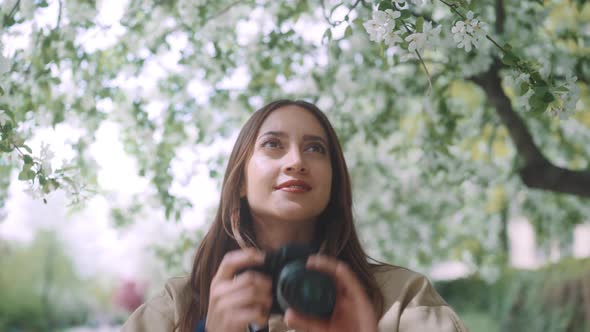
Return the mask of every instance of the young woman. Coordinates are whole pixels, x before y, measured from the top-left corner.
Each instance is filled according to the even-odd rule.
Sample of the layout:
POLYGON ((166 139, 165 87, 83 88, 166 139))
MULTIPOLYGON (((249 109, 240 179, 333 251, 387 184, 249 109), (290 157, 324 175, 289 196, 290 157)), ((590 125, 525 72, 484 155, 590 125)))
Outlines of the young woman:
POLYGON ((295 331, 318 332, 392 332, 427 331, 458 332, 467 331, 455 313, 443 300, 424 276, 404 268, 381 264, 371 264, 359 241, 353 222, 351 185, 347 168, 337 136, 328 119, 315 105, 302 101, 279 100, 265 106, 253 114, 242 129, 231 154, 223 182, 220 203, 213 224, 199 245, 190 277, 172 278, 161 293, 137 309, 123 326, 123 331, 246 332, 254 326, 273 332, 295 331), (271 282, 268 276, 255 271, 239 272, 264 263, 264 252, 274 251, 288 242, 319 246, 319 254, 308 258, 307 268, 320 271, 331 276, 336 285, 336 302, 331 317, 326 320, 313 319, 289 309, 283 316, 269 314, 272 301, 271 282))

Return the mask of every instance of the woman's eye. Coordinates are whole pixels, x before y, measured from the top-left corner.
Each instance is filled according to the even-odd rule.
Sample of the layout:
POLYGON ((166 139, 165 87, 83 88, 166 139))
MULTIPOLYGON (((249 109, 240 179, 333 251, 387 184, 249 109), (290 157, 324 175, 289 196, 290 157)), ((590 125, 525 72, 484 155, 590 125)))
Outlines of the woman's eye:
POLYGON ((262 147, 274 149, 272 148, 279 148, 280 146, 280 142, 276 140, 270 140, 262 143, 262 147))
POLYGON ((326 150, 323 145, 319 144, 312 144, 307 147, 307 150, 310 151, 314 152, 318 152, 322 154, 325 154, 326 152, 326 150))

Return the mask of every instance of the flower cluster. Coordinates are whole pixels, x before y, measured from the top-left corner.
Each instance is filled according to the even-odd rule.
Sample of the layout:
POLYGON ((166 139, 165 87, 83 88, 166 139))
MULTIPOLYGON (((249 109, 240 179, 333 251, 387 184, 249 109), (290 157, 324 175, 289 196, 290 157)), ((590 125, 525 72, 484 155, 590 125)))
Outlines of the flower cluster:
POLYGON ((427 45, 434 45, 438 44, 440 32, 442 27, 439 25, 433 29, 432 22, 426 21, 420 28, 414 26, 414 30, 409 30, 413 27, 403 21, 398 24, 397 20, 401 17, 401 12, 396 10, 386 9, 387 10, 374 12, 372 19, 364 23, 364 27, 369 34, 370 40, 378 42, 383 42, 389 46, 401 45, 406 41, 407 47, 401 47, 399 53, 402 54, 401 61, 405 61, 412 58, 417 58, 416 53, 422 52, 427 45))
POLYGON ((568 118, 576 109, 577 104, 580 99, 580 89, 576 82, 578 77, 569 75, 571 76, 566 77, 565 82, 561 87, 556 89, 555 94, 560 99, 550 107, 550 112, 552 115, 562 119, 568 118))
POLYGON ((3 76, 9 72, 10 70, 10 61, 2 54, 3 52, 3 46, 0 42, 0 97, 6 93, 6 88, 3 82, 4 82, 3 76))
MULTIPOLYGON (((576 109, 577 104, 580 98, 580 89, 576 82, 578 77, 570 75, 563 81, 550 82, 549 90, 556 99, 549 104, 549 113, 553 116, 564 119, 570 116, 576 109)), ((518 110, 530 111, 534 108, 531 105, 531 99, 535 94, 535 86, 531 80, 531 74, 518 72, 516 69, 506 75, 506 83, 515 93, 514 105, 518 110)))
POLYGON ((530 97, 534 94, 534 90, 530 88, 529 82, 530 80, 530 74, 525 73, 521 73, 517 71, 512 71, 512 73, 508 74, 507 78, 509 86, 517 92, 517 95, 515 99, 515 106, 519 109, 526 111, 532 110, 529 101, 530 97))
MULTIPOLYGON (((486 53, 487 47, 481 47, 486 38, 497 47, 503 55, 502 60, 506 65, 515 69, 508 77, 512 88, 516 93, 514 103, 517 108, 524 111, 549 109, 550 114, 562 118, 567 117, 575 109, 580 96, 580 90, 576 83, 576 77, 572 76, 567 78, 564 83, 549 78, 550 66, 544 65, 539 71, 528 62, 520 59, 511 51, 509 45, 505 49, 487 35, 488 24, 480 20, 473 11, 469 11, 463 15, 454 6, 450 9, 462 18, 455 22, 448 33, 441 38, 442 25, 434 27, 432 22, 413 14, 407 15, 410 5, 408 0, 393 0, 387 9, 374 11, 372 19, 365 22, 364 26, 372 41, 382 42, 391 47, 395 47, 395 54, 399 56, 401 62, 417 58, 426 66, 420 55, 429 48, 433 49, 440 45, 447 44, 454 45, 468 53, 476 49, 480 51, 474 55, 470 55, 470 64, 479 58, 477 71, 471 72, 466 65, 462 68, 466 76, 472 76, 480 70, 489 66, 492 58, 486 53)), ((426 2, 421 0, 410 2, 418 7, 426 2)))
POLYGON ((400 31, 395 31, 396 25, 396 19, 400 17, 401 13, 399 11, 395 11, 391 9, 388 9, 384 11, 376 11, 373 15, 374 18, 364 23, 365 28, 369 34, 371 40, 377 42, 384 41, 387 45, 392 46, 397 42, 401 42, 400 31))
MULTIPOLYGON (((83 186, 83 182, 80 178, 79 169, 75 166, 68 166, 65 162, 61 168, 55 169, 51 166, 55 155, 48 145, 42 142, 38 156, 33 155, 32 149, 25 144, 25 140, 20 137, 18 130, 20 124, 16 122, 15 117, 8 105, 8 108, 0 108, 0 158, 12 161, 18 159, 21 163, 18 179, 29 183, 29 188, 25 191, 35 198, 43 198, 49 193, 58 189, 64 190, 73 204, 77 203, 89 197, 90 191, 83 186)), ((10 91, 7 91, 6 74, 10 72, 11 61, 2 54, 3 46, 0 42, 0 98, 4 102, 8 98, 12 98, 10 91)))
POLYGON ((433 29, 431 22, 428 21, 423 23, 422 32, 414 32, 409 35, 405 38, 405 41, 409 42, 408 49, 407 49, 409 53, 403 57, 402 56, 402 61, 413 58, 416 58, 418 53, 422 53, 425 49, 427 45, 435 47, 439 44, 440 33, 442 28, 441 24, 433 29))
POLYGON ((8 115, 5 110, 0 109, 0 126, 4 126, 9 122, 11 122, 11 118, 8 115))
POLYGON ((473 12, 469 11, 466 16, 466 20, 456 22, 451 31, 453 35, 453 38, 456 43, 458 48, 464 48, 468 52, 472 51, 472 47, 479 48, 481 41, 485 39, 487 34, 487 24, 475 18, 473 12))

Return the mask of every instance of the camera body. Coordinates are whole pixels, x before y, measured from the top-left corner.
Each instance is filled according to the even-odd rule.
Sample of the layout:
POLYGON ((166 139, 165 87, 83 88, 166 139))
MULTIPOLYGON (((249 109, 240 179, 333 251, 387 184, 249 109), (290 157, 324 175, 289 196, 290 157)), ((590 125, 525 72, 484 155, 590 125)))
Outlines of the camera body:
POLYGON ((284 314, 288 308, 292 308, 299 313, 321 319, 328 319, 332 314, 336 299, 336 288, 333 279, 328 275, 322 272, 305 268, 308 256, 315 254, 315 250, 306 246, 290 244, 282 247, 276 251, 267 253, 263 265, 247 269, 259 272, 268 275, 272 280, 273 303, 270 313, 284 314))

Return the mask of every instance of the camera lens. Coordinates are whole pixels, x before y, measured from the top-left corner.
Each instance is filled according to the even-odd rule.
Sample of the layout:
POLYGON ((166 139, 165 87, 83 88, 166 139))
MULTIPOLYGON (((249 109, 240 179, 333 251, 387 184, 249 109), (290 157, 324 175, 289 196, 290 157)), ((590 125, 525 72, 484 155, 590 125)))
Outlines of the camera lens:
POLYGON ((327 275, 318 271, 305 269, 305 261, 300 260, 288 264, 282 269, 278 279, 277 290, 277 299, 282 309, 286 311, 288 307, 292 307, 296 311, 304 314, 321 318, 329 318, 333 310, 336 292, 333 280, 327 275))

